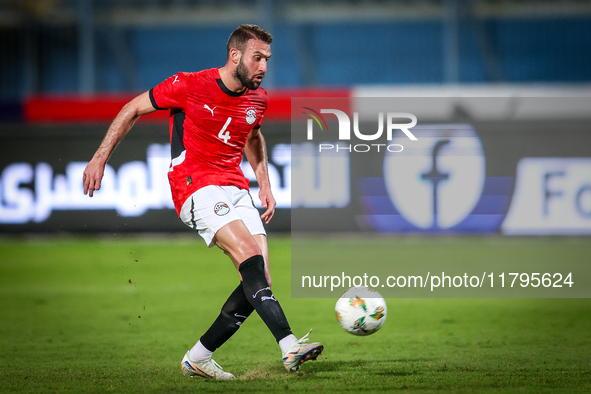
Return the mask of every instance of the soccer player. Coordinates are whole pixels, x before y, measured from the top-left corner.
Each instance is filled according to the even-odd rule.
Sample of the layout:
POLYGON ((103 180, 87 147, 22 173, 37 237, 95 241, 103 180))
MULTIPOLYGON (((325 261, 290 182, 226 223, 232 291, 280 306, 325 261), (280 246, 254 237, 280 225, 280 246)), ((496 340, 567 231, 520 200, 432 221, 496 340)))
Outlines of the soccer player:
POLYGON ((184 223, 197 231, 210 248, 215 245, 230 257, 239 274, 241 282, 230 295, 217 318, 192 349, 187 352, 181 362, 182 371, 187 375, 204 377, 210 379, 235 379, 234 375, 225 371, 211 358, 214 351, 229 339, 255 309, 275 338, 282 352, 284 367, 289 371, 296 371, 304 361, 316 359, 323 349, 322 343, 308 343, 307 334, 299 340, 293 335, 283 310, 271 291, 266 234, 262 221, 268 223, 274 214, 276 204, 269 184, 265 141, 260 130, 268 99, 266 91, 259 87, 266 73, 268 60, 271 56, 272 35, 255 25, 241 25, 231 35, 227 44, 227 61, 223 67, 188 73, 178 73, 127 103, 115 118, 101 144, 86 168, 83 177, 84 193, 92 197, 94 191, 99 190, 106 162, 116 146, 130 130, 139 117, 157 110, 170 109, 171 162, 168 175, 177 214, 184 223), (240 168, 243 152, 254 170, 260 189, 259 197, 265 210, 260 217, 248 191, 249 180, 245 178, 240 168))

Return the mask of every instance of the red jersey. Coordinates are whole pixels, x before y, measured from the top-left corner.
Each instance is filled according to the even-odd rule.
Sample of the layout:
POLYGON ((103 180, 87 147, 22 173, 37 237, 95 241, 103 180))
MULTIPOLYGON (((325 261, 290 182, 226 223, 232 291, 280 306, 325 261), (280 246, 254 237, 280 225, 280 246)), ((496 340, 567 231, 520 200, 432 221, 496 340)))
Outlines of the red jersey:
POLYGON ((244 147, 251 129, 260 128, 268 102, 267 92, 262 88, 237 93, 230 91, 223 83, 217 68, 191 73, 178 73, 154 87, 149 93, 152 104, 156 109, 171 109, 170 116, 171 163, 168 175, 175 207, 178 214, 185 200, 197 190, 208 185, 228 186, 232 185, 248 190, 249 182, 240 169, 244 147))

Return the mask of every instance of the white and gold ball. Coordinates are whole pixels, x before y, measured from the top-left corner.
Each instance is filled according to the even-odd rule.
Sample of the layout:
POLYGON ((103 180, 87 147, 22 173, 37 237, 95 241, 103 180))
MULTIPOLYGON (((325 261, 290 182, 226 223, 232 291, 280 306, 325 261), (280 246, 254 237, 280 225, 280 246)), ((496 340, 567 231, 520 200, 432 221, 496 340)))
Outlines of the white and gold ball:
POLYGON ((344 330, 354 335, 364 336, 372 334, 378 331, 382 326, 386 318, 387 312, 386 302, 378 292, 368 287, 353 287, 344 292, 336 302, 335 309, 337 320, 344 330))

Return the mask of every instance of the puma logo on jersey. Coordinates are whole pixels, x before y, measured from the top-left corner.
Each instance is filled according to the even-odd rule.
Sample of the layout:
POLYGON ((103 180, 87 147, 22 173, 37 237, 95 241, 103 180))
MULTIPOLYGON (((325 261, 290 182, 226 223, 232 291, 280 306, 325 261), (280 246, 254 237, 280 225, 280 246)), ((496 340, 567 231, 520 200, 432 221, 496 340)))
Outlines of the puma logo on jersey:
POLYGON ((213 109, 211 108, 206 104, 205 103, 204 108, 210 111, 212 115, 213 117, 214 115, 214 110, 218 107, 214 107, 213 109))
POLYGON ((172 85, 175 85, 173 84, 179 81, 178 79, 178 75, 175 75, 175 78, 173 82, 172 81, 172 85))

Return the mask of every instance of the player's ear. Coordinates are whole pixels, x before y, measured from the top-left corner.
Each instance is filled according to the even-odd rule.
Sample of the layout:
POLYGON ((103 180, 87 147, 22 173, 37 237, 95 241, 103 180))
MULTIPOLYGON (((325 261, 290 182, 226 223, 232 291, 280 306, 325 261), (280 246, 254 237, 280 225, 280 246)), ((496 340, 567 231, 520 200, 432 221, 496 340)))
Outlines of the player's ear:
POLYGON ((229 54, 229 61, 236 65, 240 62, 240 59, 242 54, 238 49, 234 48, 231 48, 229 54))

